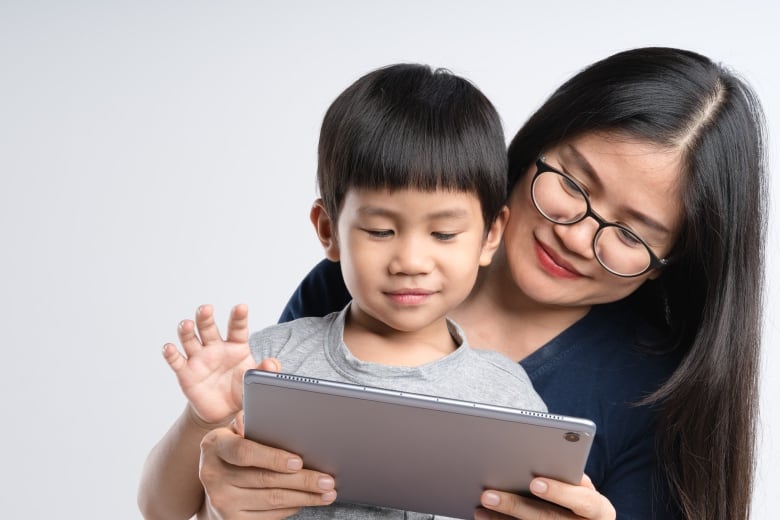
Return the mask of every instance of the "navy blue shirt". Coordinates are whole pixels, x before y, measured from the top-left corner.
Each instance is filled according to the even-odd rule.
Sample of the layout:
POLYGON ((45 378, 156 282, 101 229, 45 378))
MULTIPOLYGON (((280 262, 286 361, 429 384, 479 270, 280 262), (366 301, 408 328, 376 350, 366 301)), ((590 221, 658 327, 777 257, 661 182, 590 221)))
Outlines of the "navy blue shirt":
MULTIPOLYGON (((669 377, 676 366, 676 358, 670 355, 651 354, 639 347, 640 342, 652 340, 657 333, 622 303, 593 306, 587 315, 529 356, 520 361, 551 413, 588 418, 596 423, 597 433, 586 467, 586 472, 598 490, 608 498, 615 507, 618 519, 669 519, 682 517, 678 511, 670 505, 669 490, 658 469, 655 447, 655 412, 650 406, 636 406, 637 402, 654 391, 669 377)), ((306 276, 290 299, 279 320, 286 321, 306 316, 321 316, 341 309, 351 299, 342 279, 339 263, 323 260, 306 276)))

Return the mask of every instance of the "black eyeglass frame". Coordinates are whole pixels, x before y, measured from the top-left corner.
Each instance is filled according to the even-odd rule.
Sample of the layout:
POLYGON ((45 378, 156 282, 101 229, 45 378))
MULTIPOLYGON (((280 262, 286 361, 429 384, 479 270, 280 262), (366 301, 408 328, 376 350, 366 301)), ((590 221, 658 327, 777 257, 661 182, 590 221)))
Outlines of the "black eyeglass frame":
POLYGON ((585 191, 574 178, 544 162, 544 156, 539 156, 536 161, 536 172, 532 180, 530 188, 531 199, 538 212, 547 220, 555 224, 564 225, 574 225, 589 217, 593 218, 598 224, 592 243, 594 255, 600 265, 611 274, 625 278, 631 278, 643 275, 653 269, 662 269, 670 263, 668 258, 663 259, 658 257, 644 240, 634 232, 621 224, 607 221, 593 210, 590 202, 590 198, 585 191), (534 192, 536 181, 541 174, 547 172, 555 173, 567 179, 579 192, 586 204, 586 210, 580 218, 570 222, 561 222, 554 220, 545 214, 538 205, 534 192), (650 263, 644 270, 638 273, 629 275, 618 273, 606 266, 600 258, 596 249, 596 243, 602 230, 608 227, 615 227, 633 236, 646 248, 650 258, 650 263))

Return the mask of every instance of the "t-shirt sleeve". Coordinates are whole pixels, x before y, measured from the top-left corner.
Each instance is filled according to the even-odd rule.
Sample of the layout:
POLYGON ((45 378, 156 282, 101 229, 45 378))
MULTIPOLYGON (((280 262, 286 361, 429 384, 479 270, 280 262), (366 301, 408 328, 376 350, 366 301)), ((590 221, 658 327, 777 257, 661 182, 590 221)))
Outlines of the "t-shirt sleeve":
POLYGON ((340 310, 348 303, 351 298, 344 283, 339 263, 324 259, 317 264, 303 279, 288 301, 279 319, 279 324, 303 317, 321 317, 340 310))

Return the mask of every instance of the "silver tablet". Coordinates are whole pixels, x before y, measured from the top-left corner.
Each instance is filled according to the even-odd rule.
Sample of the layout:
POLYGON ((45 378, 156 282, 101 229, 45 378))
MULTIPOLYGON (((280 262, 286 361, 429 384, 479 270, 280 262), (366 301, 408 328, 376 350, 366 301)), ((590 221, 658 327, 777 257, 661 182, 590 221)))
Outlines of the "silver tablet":
POLYGON ((245 437, 299 454, 307 467, 334 475, 339 501, 361 503, 460 518, 472 518, 483 490, 488 488, 526 494, 532 477, 543 476, 579 484, 596 429, 590 420, 330 381, 279 373, 249 370, 244 377, 245 437))

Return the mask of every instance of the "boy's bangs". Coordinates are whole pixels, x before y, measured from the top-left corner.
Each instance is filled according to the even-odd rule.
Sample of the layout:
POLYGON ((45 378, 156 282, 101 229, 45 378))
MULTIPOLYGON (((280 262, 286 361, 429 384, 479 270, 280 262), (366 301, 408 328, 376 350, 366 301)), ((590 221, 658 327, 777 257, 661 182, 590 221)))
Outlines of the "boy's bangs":
POLYGON ((448 131, 447 121, 433 121, 407 120, 392 124, 378 125, 364 133, 347 168, 352 185, 356 187, 383 187, 391 190, 402 189, 469 191, 476 191, 481 182, 495 176, 493 172, 501 170, 502 165, 495 165, 495 159, 488 154, 479 152, 490 145, 485 137, 477 132, 461 132, 460 136, 448 131))

